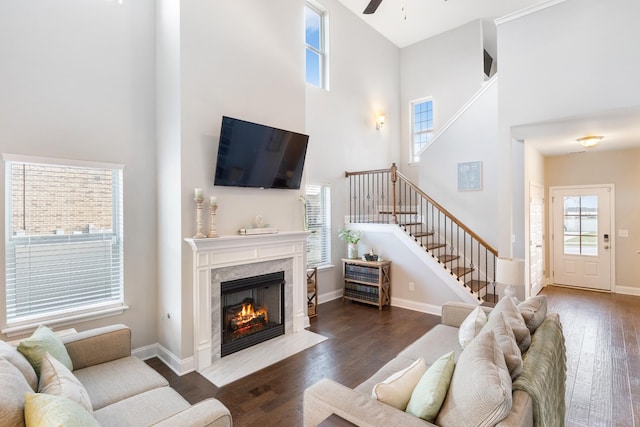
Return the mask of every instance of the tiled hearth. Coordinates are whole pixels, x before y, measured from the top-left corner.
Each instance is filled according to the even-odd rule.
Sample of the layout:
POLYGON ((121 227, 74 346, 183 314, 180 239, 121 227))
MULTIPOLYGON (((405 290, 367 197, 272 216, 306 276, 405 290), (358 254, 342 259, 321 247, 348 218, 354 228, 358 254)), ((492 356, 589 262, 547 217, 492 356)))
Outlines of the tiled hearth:
POLYGON ((306 282, 306 244, 307 232, 284 232, 276 234, 241 236, 227 236, 205 239, 185 239, 193 249, 194 341, 194 354, 195 370, 201 371, 220 359, 221 332, 220 327, 220 283, 226 281, 279 271, 285 271, 285 335, 300 331, 309 325, 305 302, 306 282))

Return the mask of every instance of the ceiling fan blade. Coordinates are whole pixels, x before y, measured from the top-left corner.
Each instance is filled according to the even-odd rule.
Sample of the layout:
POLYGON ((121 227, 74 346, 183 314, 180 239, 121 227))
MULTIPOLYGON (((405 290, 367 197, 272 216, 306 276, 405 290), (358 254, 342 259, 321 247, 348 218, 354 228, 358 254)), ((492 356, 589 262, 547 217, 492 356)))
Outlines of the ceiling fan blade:
POLYGON ((383 0, 371 0, 363 12, 363 14, 372 14, 375 12, 382 1, 383 0))

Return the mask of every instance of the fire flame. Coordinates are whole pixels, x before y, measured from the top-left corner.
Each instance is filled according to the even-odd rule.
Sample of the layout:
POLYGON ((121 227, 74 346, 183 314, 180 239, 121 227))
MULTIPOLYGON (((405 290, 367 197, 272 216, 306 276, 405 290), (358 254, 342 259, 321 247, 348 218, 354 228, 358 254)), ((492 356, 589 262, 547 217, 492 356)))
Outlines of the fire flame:
POLYGON ((267 310, 263 308, 259 308, 258 310, 255 310, 252 304, 243 304, 241 312, 239 313, 241 318, 245 322, 260 316, 264 317, 264 321, 268 322, 267 314, 267 310))

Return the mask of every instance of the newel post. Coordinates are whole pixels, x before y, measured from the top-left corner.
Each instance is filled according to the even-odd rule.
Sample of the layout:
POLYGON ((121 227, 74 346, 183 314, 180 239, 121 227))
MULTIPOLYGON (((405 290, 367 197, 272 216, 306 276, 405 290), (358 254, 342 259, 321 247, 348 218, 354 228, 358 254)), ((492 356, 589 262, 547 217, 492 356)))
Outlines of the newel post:
POLYGON ((395 163, 392 163, 391 169, 391 173, 392 189, 393 197, 392 214, 394 222, 396 225, 398 222, 397 218, 396 205, 397 205, 396 194, 397 171, 397 167, 395 163))

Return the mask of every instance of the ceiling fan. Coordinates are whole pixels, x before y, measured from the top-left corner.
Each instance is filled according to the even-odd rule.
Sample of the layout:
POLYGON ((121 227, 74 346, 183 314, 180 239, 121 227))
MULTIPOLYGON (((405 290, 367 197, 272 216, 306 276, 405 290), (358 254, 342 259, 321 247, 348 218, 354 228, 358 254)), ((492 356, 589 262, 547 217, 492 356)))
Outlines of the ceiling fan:
POLYGON ((363 14, 372 14, 375 12, 382 1, 383 0, 371 0, 363 12, 363 14))

